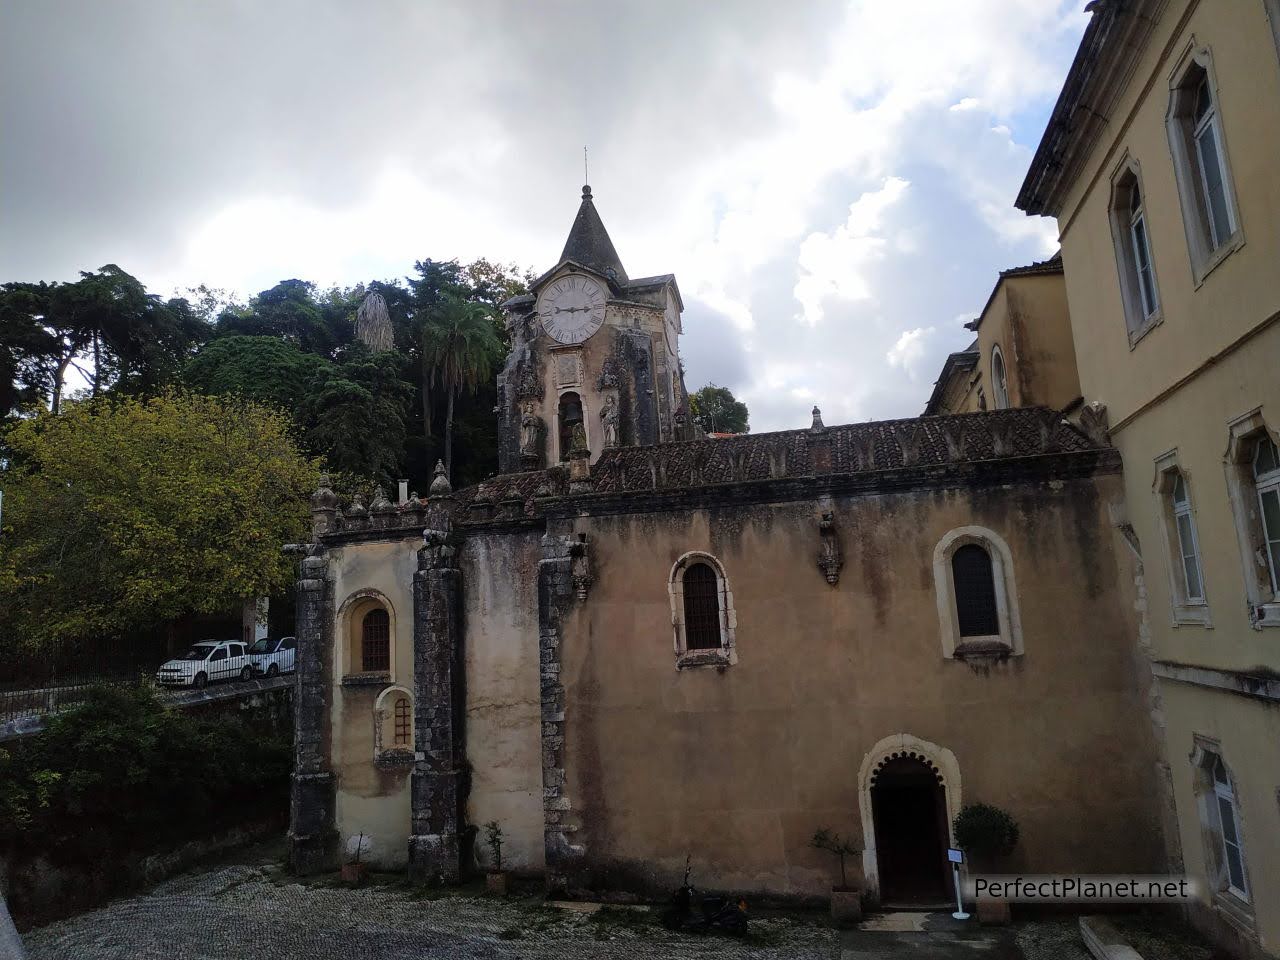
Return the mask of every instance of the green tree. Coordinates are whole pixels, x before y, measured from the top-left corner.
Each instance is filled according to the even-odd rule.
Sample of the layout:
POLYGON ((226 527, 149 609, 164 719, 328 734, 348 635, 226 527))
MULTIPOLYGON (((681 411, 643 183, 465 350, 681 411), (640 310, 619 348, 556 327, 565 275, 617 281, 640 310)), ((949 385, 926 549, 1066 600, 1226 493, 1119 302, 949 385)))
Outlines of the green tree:
POLYGON ((152 398, 114 397, 69 404, 60 415, 45 414, 13 424, 5 436, 12 459, 5 473, 4 529, 0 537, 0 628, 17 643, 105 637, 171 620, 184 614, 215 612, 242 598, 277 594, 292 578, 291 563, 280 548, 304 535, 308 518, 307 497, 316 484, 317 466, 303 457, 290 437, 290 424, 282 414, 251 402, 168 391, 152 398))
POLYGON ((373 354, 363 344, 355 343, 344 349, 339 362, 319 368, 308 388, 299 410, 300 421, 306 425, 306 443, 323 456, 331 470, 374 477, 380 482, 390 482, 397 478, 402 463, 406 434, 405 419, 413 388, 400 377, 404 359, 392 352, 373 354))
POLYGON ((113 386, 123 391, 152 389, 173 379, 193 347, 203 340, 208 330, 187 301, 178 298, 165 302, 147 292, 141 283, 116 265, 108 264, 95 273, 82 272, 80 280, 72 283, 9 283, 0 288, 0 318, 7 357, 0 357, 0 366, 9 366, 11 395, 33 388, 29 380, 33 374, 44 378, 40 393, 48 398, 53 413, 60 409, 69 370, 75 369, 90 385, 93 397, 113 386))
POLYGON ((246 307, 226 309, 217 320, 217 335, 273 336, 291 342, 306 352, 330 357, 335 349, 351 339, 350 331, 342 327, 343 308, 334 310, 332 301, 317 297, 315 284, 298 279, 289 279, 257 294, 246 307))
POLYGON ((227 335, 211 341, 187 364, 183 378, 188 386, 201 393, 239 395, 249 399, 272 404, 299 418, 302 407, 318 374, 332 366, 325 358, 305 352, 289 341, 269 336, 227 335))
POLYGON ((696 423, 707 433, 749 433, 749 414, 746 404, 737 400, 728 388, 709 384, 690 395, 691 413, 696 423))
MULTIPOLYGON (((457 395, 463 392, 474 394, 492 373, 502 349, 490 314, 480 305, 450 296, 430 310, 423 326, 422 341, 423 364, 428 376, 425 388, 429 389, 439 385, 446 396, 444 455, 446 472, 451 472, 454 406, 457 395)), ((428 432, 430 428, 430 409, 428 405, 426 412, 428 432)))

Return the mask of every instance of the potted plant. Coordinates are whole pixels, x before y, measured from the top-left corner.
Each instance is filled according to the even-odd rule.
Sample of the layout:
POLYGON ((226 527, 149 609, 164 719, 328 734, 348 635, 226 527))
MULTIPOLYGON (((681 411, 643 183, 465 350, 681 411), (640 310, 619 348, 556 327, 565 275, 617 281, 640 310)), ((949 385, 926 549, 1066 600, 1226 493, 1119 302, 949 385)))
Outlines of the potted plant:
POLYGON ((497 821, 490 821, 485 825, 486 843, 489 847, 492 854, 493 865, 486 875, 486 888, 489 893, 499 896, 507 895, 508 877, 502 866, 502 849, 504 837, 503 832, 497 821))
MULTIPOLYGON (((963 849, 974 868, 985 872, 992 869, 997 862, 1011 854, 1019 839, 1019 829, 1015 820, 1005 810, 986 804, 965 805, 957 816, 953 825, 955 840, 958 846, 963 849)), ((1007 899, 978 898, 976 904, 978 921, 985 924, 1009 923, 1010 909, 1007 899)))
POLYGON ((361 832, 358 836, 354 836, 349 839, 347 846, 348 859, 341 867, 341 878, 344 883, 354 886, 358 886, 364 881, 367 871, 367 865, 362 858, 370 851, 372 841, 361 832))
POLYGON ((852 844, 851 840, 844 838, 826 828, 821 828, 815 832, 810 842, 811 847, 832 853, 839 858, 841 881, 840 885, 832 887, 830 901, 831 918, 839 924, 847 924, 859 921, 862 915, 861 891, 848 883, 846 868, 846 857, 858 854, 860 850, 852 844))

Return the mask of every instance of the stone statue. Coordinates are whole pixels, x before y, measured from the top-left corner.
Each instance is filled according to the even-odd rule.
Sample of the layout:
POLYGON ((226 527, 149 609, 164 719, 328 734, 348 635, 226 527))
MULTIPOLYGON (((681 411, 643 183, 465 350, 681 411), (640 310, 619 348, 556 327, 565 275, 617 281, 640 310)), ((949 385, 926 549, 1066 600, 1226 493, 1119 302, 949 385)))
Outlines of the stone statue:
POLYGON ((603 428, 603 447, 612 448, 619 446, 619 410, 617 398, 612 394, 607 394, 601 410, 601 417, 603 428))
POLYGON ((534 407, 532 403, 524 405, 521 423, 521 436, 520 447, 521 455, 535 457, 539 454, 539 444, 543 426, 541 419, 534 414, 534 407))
POLYGON ((570 447, 571 455, 577 453, 585 454, 589 451, 584 424, 580 421, 575 421, 571 427, 571 443, 570 447))

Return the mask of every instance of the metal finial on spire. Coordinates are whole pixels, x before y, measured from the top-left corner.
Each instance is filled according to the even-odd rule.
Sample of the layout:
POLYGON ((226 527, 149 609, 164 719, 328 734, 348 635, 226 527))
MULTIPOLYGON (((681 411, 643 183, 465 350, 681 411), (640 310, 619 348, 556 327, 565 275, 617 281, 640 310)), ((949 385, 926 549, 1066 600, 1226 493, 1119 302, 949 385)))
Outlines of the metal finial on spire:
POLYGON ((588 149, 586 145, 584 145, 584 184, 589 184, 590 179, 588 165, 588 149))

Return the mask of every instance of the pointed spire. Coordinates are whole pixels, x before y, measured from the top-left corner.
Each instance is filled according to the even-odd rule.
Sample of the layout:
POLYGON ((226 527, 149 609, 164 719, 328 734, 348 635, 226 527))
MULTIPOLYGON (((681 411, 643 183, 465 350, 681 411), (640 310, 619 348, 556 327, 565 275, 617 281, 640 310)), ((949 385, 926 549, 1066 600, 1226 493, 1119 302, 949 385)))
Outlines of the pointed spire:
POLYGON ((581 204, 559 261, 571 260, 598 271, 621 283, 626 283, 628 278, 610 238, 594 206, 590 185, 584 185, 581 204))

